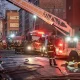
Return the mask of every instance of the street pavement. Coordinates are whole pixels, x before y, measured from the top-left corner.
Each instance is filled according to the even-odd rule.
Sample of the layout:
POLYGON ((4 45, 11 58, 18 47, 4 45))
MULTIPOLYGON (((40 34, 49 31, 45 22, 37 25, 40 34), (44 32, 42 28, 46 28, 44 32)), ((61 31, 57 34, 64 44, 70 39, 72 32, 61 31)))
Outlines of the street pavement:
POLYGON ((5 70, 10 71, 6 74, 11 75, 9 76, 15 79, 13 80, 23 80, 37 78, 50 77, 54 76, 58 76, 67 75, 68 74, 65 67, 63 66, 61 65, 66 63, 65 62, 67 61, 63 60, 56 59, 56 63, 59 65, 57 65, 58 67, 57 69, 54 65, 53 67, 49 66, 49 61, 47 57, 42 57, 38 55, 27 55, 15 54, 15 52, 13 51, 0 51, 0 55, 2 58, 0 60, 4 61, 2 62, 2 66, 5 70))

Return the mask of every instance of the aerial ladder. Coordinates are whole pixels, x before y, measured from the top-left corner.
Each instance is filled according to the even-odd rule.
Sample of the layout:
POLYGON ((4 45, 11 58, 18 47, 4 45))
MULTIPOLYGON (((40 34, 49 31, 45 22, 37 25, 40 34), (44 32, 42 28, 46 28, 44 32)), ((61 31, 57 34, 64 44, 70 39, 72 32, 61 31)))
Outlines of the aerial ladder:
MULTIPOLYGON (((26 0, 6 0, 8 1, 23 9, 26 11, 27 11, 37 16, 49 24, 53 26, 51 27, 54 27, 60 32, 66 36, 69 36, 67 35, 72 36, 74 35, 74 31, 67 23, 67 22, 52 14, 48 12, 43 9, 42 9, 39 7, 35 5, 30 2, 29 2, 26 0), (67 31, 68 34, 66 34, 67 31)), ((69 39, 68 38, 68 40, 69 40, 69 39)))

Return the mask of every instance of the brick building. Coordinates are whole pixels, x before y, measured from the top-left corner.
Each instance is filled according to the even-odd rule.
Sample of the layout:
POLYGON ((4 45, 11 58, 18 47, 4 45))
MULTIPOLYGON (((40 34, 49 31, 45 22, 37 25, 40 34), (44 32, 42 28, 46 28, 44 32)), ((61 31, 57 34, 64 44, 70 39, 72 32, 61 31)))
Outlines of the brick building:
POLYGON ((16 10, 7 10, 6 12, 5 25, 4 29, 5 33, 5 34, 3 35, 8 36, 12 34, 16 34, 15 35, 18 33, 19 29, 19 12, 16 10))
POLYGON ((39 0, 39 7, 40 7, 55 15, 63 19, 64 18, 65 20, 64 14, 62 13, 66 13, 66 0, 39 0))
POLYGON ((66 0, 67 7, 66 7, 67 21, 70 26, 76 30, 76 32, 78 32, 80 28, 80 0, 66 0))
MULTIPOLYGON (((52 14, 57 16, 62 19, 66 20, 66 0, 39 0, 39 7, 40 7, 49 12, 52 13, 52 14)), ((42 20, 40 20, 39 23, 39 29, 46 31, 51 31, 55 28, 54 27, 48 24, 42 20)))

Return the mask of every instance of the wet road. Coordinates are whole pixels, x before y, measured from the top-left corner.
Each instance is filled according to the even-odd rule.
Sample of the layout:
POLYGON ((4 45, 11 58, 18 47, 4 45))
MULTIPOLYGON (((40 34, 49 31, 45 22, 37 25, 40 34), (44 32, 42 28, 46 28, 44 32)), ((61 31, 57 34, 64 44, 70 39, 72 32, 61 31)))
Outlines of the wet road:
POLYGON ((48 58, 44 57, 41 57, 37 55, 23 55, 17 54, 19 55, 15 54, 14 55, 14 51, 5 51, 7 52, 3 51, 5 52, 0 52, 1 57, 2 56, 1 60, 3 61, 2 65, 4 69, 6 69, 8 72, 9 70, 8 75, 10 75, 10 77, 11 77, 15 80, 23 80, 37 78, 46 77, 59 76, 65 74, 67 74, 65 67, 62 66, 60 66, 66 62, 63 60, 59 60, 57 59, 56 61, 58 65, 58 66, 60 69, 59 71, 59 69, 54 67, 53 65, 53 67, 49 66, 49 62, 48 58))

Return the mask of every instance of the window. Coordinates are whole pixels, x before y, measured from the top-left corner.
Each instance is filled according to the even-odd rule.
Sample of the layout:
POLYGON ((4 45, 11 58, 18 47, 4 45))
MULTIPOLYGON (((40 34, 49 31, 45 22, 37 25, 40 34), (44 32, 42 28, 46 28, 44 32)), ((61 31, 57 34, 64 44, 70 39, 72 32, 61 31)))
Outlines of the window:
POLYGON ((31 2, 31 0, 27 0, 30 2, 31 2))
POLYGON ((19 27, 19 23, 10 23, 10 27, 19 27))
POLYGON ((69 6, 69 10, 71 10, 71 6, 69 6))
POLYGON ((10 19, 19 19, 19 16, 10 16, 10 19))

